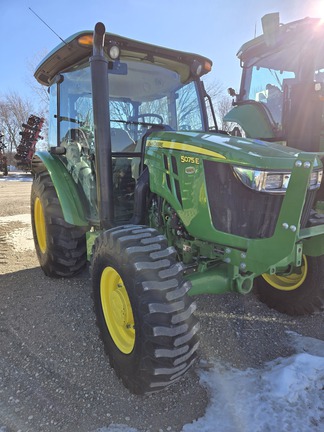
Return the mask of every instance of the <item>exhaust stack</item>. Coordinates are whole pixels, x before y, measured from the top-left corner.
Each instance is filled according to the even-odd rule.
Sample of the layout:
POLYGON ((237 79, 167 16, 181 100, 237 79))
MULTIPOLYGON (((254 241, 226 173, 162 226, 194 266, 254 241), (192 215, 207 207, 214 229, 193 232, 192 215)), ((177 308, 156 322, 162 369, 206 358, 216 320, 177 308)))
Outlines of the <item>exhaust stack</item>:
POLYGON ((105 27, 103 23, 99 22, 95 26, 93 38, 93 54, 90 60, 92 87, 92 94, 93 112, 95 129, 94 133, 95 137, 96 157, 95 161, 97 185, 97 197, 100 225, 100 229, 108 229, 114 226, 114 212, 113 189, 112 165, 111 148, 110 122, 109 103, 108 70, 108 61, 104 54, 105 27))

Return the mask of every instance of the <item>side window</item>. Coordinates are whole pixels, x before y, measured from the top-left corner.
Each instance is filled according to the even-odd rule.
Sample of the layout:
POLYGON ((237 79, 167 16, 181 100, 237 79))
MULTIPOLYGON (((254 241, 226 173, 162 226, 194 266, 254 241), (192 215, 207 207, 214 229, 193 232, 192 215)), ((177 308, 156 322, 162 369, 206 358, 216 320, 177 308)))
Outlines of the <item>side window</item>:
POLYGON ((181 88, 176 92, 176 105, 178 126, 179 130, 203 130, 203 123, 202 114, 199 97, 197 97, 197 91, 195 83, 192 82, 181 88))
POLYGON ((49 115, 49 120, 50 118, 48 134, 49 144, 50 146, 55 147, 58 145, 57 126, 57 84, 53 84, 50 88, 50 94, 49 115))
POLYGON ((90 73, 89 68, 83 68, 75 71, 63 74, 63 80, 60 85, 60 91, 59 95, 60 103, 60 111, 57 118, 59 141, 60 146, 65 148, 65 153, 62 159, 75 182, 78 186, 85 199, 87 206, 88 215, 92 218, 96 217, 97 210, 96 205, 96 189, 92 154, 94 153, 94 131, 90 73))
POLYGON ((252 72, 251 80, 247 99, 254 100, 263 104, 268 108, 274 121, 280 126, 282 122, 283 96, 283 82, 287 79, 295 78, 295 74, 292 72, 274 70, 274 69, 258 67, 254 66, 252 72))
POLYGON ((91 88, 90 71, 88 67, 71 72, 64 73, 62 82, 60 85, 60 99, 59 128, 59 138, 61 145, 65 145, 70 141, 78 141, 81 145, 90 149, 93 142, 93 133, 94 129, 93 124, 91 88))

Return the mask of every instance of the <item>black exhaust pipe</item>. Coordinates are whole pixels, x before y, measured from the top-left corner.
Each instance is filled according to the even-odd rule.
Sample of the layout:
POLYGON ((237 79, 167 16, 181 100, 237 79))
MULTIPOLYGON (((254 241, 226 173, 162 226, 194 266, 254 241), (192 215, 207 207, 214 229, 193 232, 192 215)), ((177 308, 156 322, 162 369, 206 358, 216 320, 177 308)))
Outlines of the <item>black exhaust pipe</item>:
POLYGON ((109 101, 108 72, 108 61, 105 56, 103 50, 105 35, 105 27, 103 23, 99 22, 95 26, 93 38, 93 56, 89 59, 90 63, 92 84, 92 93, 93 111, 95 130, 94 129, 95 141, 95 159, 96 175, 97 197, 100 225, 100 229, 108 229, 114 226, 114 211, 113 188, 111 141, 110 128, 109 101))

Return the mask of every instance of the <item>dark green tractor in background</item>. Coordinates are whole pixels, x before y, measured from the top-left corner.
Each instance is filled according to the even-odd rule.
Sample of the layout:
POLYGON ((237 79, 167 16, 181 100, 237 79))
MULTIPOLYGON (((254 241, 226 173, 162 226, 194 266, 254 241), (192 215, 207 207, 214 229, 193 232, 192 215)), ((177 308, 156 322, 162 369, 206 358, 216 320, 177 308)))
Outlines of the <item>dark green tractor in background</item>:
POLYGON ((283 25, 279 23, 279 13, 267 14, 262 18, 263 34, 242 45, 237 55, 240 60, 242 71, 241 87, 238 95, 233 89, 228 89, 231 95, 236 96, 235 107, 225 117, 225 121, 238 123, 243 129, 247 137, 261 139, 271 142, 276 141, 302 150, 315 152, 324 150, 323 113, 324 89, 324 24, 321 19, 307 18, 283 25))
MULTIPOLYGON (((304 151, 313 152, 324 152, 324 21, 316 18, 306 18, 283 25, 279 21, 279 13, 267 14, 262 18, 263 34, 244 44, 237 53, 243 70, 239 95, 231 88, 228 92, 235 97, 234 107, 225 117, 225 121, 238 123, 244 131, 246 137, 257 139, 271 143, 277 143, 304 151)), ((296 284, 291 276, 287 279, 277 275, 264 276, 259 295, 265 302, 281 311, 291 313, 301 313, 311 312, 318 309, 314 303, 323 304, 323 298, 320 292, 323 282, 317 269, 323 265, 318 253, 322 248, 319 243, 316 248, 305 252, 303 270, 305 281, 302 285, 296 284)), ((309 207, 300 225, 307 228, 321 226, 324 222, 324 188, 313 192, 314 197, 306 197, 305 206, 309 207)), ((317 182, 315 173, 309 182, 317 182)), ((304 240, 308 242, 307 235, 304 240)))
POLYGON ((224 293, 230 291, 246 294, 257 284, 261 290, 279 279, 280 305, 289 313, 297 314, 322 310, 324 299, 323 233, 324 225, 310 226, 308 222, 320 194, 322 172, 321 153, 309 153, 270 142, 232 137, 218 132, 211 103, 200 78, 211 70, 211 61, 204 57, 151 45, 106 33, 103 24, 97 23, 94 32, 87 31, 71 36, 46 57, 35 73, 37 80, 50 88, 49 128, 50 152, 37 152, 32 163, 34 176, 31 199, 32 223, 36 249, 43 272, 52 277, 70 277, 82 271, 90 260, 96 318, 112 366, 130 391, 140 394, 158 391, 180 379, 194 362, 198 346, 198 323, 194 315, 195 305, 190 296, 205 293, 224 293))

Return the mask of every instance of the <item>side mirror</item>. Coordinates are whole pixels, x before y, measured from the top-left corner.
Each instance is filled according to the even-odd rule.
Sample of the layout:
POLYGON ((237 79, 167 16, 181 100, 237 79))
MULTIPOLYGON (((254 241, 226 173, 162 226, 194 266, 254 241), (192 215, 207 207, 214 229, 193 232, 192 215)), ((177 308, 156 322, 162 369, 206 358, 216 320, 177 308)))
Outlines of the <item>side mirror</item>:
POLYGON ((233 88, 228 88, 228 93, 231 97, 235 97, 238 96, 233 88))

